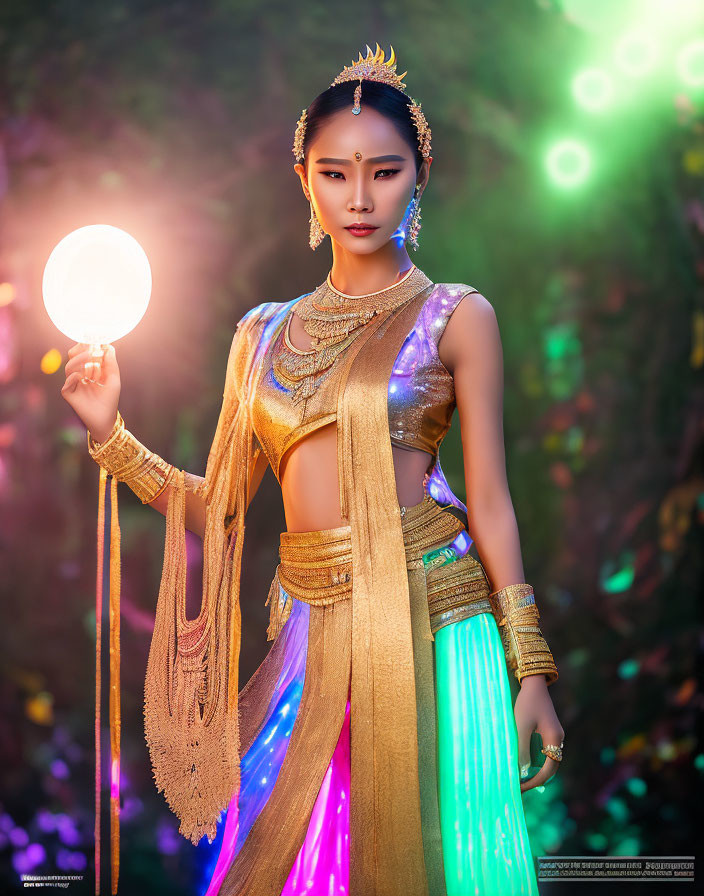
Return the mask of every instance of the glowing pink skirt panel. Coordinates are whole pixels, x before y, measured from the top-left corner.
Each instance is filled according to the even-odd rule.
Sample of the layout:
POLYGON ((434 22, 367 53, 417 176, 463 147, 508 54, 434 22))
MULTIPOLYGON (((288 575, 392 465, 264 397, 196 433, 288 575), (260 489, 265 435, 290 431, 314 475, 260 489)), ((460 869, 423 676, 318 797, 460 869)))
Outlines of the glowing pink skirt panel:
MULTIPOLYGON (((241 781, 239 799, 234 797, 228 809, 218 858, 203 896, 217 896, 228 870, 272 792, 287 750, 303 691, 307 653, 309 604, 293 599, 291 614, 279 637, 286 637, 287 643, 283 664, 261 730, 241 760, 241 781)), ((345 717, 337 744, 326 772, 313 810, 304 842, 292 867, 281 896, 347 896, 349 888, 350 713, 350 704, 348 695, 345 717)))

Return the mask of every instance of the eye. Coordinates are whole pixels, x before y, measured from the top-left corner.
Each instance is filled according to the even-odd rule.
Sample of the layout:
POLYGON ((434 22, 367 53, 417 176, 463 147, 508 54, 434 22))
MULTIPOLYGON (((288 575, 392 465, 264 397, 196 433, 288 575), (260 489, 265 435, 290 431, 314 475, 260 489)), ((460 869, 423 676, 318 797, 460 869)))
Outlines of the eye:
MULTIPOLYGON (((381 169, 376 172, 375 175, 385 175, 383 179, 394 176, 401 169, 393 168, 381 169)), ((342 172, 330 170, 321 171, 322 174, 331 178, 332 179, 344 179, 344 175, 342 172)))

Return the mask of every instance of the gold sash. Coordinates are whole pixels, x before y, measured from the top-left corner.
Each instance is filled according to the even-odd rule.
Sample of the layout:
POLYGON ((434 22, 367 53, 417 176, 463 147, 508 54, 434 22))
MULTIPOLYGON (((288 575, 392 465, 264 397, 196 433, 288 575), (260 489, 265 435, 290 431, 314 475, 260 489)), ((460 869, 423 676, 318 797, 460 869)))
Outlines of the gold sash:
MULTIPOLYGON (((425 574, 419 549, 434 535, 439 543, 463 527, 452 514, 442 514, 430 497, 408 512, 419 524, 407 547, 398 503, 388 423, 388 384, 393 363, 433 284, 406 304, 371 320, 344 355, 337 405, 338 457, 342 512, 348 514, 352 565, 351 600, 340 599, 349 587, 345 576, 346 550, 334 559, 340 580, 316 592, 314 561, 302 572, 286 563, 287 556, 303 535, 282 533, 281 563, 270 592, 272 629, 280 630, 288 615, 278 605, 278 584, 311 603, 308 654, 304 692, 289 746, 273 792, 224 879, 220 896, 278 896, 305 836, 314 802, 340 732, 351 673, 350 896, 445 896, 437 791, 433 660, 425 574), (419 753, 422 760, 423 782, 419 778, 419 753)), ((305 537, 325 541, 339 530, 322 530, 305 537)))
POLYGON ((352 358, 340 386, 337 417, 341 507, 351 526, 353 575, 352 615, 351 734, 351 798, 350 896, 396 896, 403 893, 428 896, 428 885, 422 839, 415 674, 408 574, 388 422, 388 384, 395 359, 432 286, 381 319, 352 358))

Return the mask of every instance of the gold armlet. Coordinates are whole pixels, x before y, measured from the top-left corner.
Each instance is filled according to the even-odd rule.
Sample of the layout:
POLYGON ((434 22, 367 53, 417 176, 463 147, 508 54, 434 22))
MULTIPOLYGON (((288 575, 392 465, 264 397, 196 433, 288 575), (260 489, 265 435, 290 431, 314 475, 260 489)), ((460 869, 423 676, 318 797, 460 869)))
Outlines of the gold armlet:
POLYGON ((519 682, 526 676, 544 673, 548 686, 558 679, 558 672, 552 655, 539 627, 539 612, 536 604, 532 586, 525 583, 516 583, 490 593, 489 598, 494 616, 499 628, 507 660, 519 682))
POLYGON ((118 410, 115 422, 111 431, 102 443, 96 442, 87 431, 88 450, 92 458, 116 480, 124 482, 131 488, 144 504, 151 502, 165 489, 171 480, 176 468, 157 455, 151 452, 132 435, 125 427, 123 418, 118 410))

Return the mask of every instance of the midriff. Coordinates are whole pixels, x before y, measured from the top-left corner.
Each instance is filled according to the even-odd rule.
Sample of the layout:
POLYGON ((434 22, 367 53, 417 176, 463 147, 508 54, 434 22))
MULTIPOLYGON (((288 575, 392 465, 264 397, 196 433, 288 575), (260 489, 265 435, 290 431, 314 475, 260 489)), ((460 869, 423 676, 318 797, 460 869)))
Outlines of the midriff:
MULTIPOLYGON (((334 528, 348 523, 340 514, 337 460, 337 422, 332 421, 294 444, 282 458, 280 468, 282 493, 287 531, 296 532, 334 528)), ((397 498, 400 506, 412 506, 420 502, 424 497, 423 482, 426 472, 433 462, 433 456, 421 449, 401 447, 391 444, 395 473, 397 498)))

